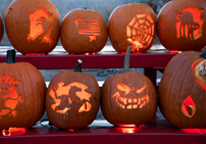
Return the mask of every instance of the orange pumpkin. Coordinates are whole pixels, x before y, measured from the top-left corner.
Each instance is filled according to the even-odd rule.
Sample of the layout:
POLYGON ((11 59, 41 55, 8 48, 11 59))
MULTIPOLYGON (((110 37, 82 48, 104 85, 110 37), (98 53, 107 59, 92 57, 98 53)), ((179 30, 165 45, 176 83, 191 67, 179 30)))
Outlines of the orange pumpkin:
POLYGON ((46 87, 44 79, 42 75, 38 70, 38 69, 31 64, 26 62, 21 62, 15 63, 16 59, 15 58, 15 50, 8 50, 7 54, 6 63, 1 63, 0 66, 0 129, 7 129, 11 127, 15 127, 26 128, 33 126, 36 122, 40 120, 40 119, 44 113, 44 101, 46 93, 46 87))
POLYGON ((111 42, 114 49, 119 52, 126 52, 127 47, 131 45, 131 52, 145 52, 150 49, 150 48, 153 44, 155 37, 156 22, 156 18, 155 14, 153 10, 149 5, 143 3, 135 4, 137 3, 133 3, 131 4, 127 4, 116 7, 111 14, 109 18, 108 24, 108 28, 109 36, 111 42))
POLYGON ((205 30, 206 24, 205 22, 206 18, 206 4, 205 0, 175 0, 168 2, 161 10, 158 15, 157 20, 157 35, 160 41, 164 47, 170 50, 177 50, 181 51, 192 50, 198 51, 203 48, 206 44, 206 28, 205 30))
POLYGON ((162 76, 159 88, 159 106, 162 113, 168 122, 175 126, 179 128, 206 128, 206 107, 205 105, 206 101, 205 97, 206 97, 206 69, 205 51, 203 55, 198 52, 192 51, 188 51, 178 54, 172 58, 166 67, 162 76))
POLYGON ((108 35, 107 30, 107 26, 105 20, 101 14, 95 11, 87 9, 75 9, 71 11, 64 17, 64 18, 62 22, 61 27, 60 37, 62 45, 67 52, 72 53, 92 53, 100 51, 105 45, 106 44, 108 35))
MULTIPOLYGON (((128 72, 129 66, 128 68, 129 63, 126 55, 125 62, 124 73, 112 76, 108 78, 105 82, 102 87, 101 106, 102 113, 106 120, 112 124, 117 126, 132 125, 134 126, 148 122, 155 115, 157 108, 157 97, 156 90, 150 79, 143 75, 143 74, 131 72, 128 72)), ((127 50, 130 51, 130 49, 127 50)))
POLYGON ((0 44, 3 37, 4 31, 4 27, 2 17, 0 13, 0 44))
POLYGON ((24 54, 35 53, 47 53, 53 50, 57 44, 59 38, 60 20, 58 12, 56 8, 51 1, 47 0, 14 0, 8 7, 8 8, 5 15, 5 27, 7 35, 11 43, 16 50, 24 54))
POLYGON ((86 127, 91 123, 92 123, 96 116, 99 108, 100 100, 100 89, 96 80, 92 75, 85 73, 81 73, 81 60, 78 60, 78 62, 74 72, 72 71, 62 71, 56 74, 50 83, 47 91, 46 100, 46 109, 47 115, 51 123, 56 127, 60 129, 78 129, 86 127))

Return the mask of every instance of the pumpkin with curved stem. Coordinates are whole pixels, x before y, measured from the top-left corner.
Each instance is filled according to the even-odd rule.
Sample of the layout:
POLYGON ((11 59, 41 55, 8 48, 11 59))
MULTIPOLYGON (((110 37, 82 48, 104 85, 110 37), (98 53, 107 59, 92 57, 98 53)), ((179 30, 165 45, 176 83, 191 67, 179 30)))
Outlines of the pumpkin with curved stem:
POLYGON ((161 10, 158 15, 157 20, 157 35, 159 40, 165 48, 169 49, 170 50, 176 50, 180 51, 193 50, 198 51, 203 48, 206 44, 206 28, 205 30, 206 24, 205 22, 206 18, 206 4, 205 0, 174 0, 169 2, 161 9, 161 10))
POLYGON ((2 17, 0 13, 0 44, 3 37, 4 31, 4 27, 2 17))
POLYGON ((7 129, 11 127, 15 127, 26 128, 33 126, 42 116, 44 112, 44 101, 46 93, 46 85, 44 79, 42 75, 38 70, 38 69, 31 64, 26 62, 21 62, 15 63, 16 59, 15 58, 15 50, 8 50, 7 53, 6 63, 1 63, 0 66, 0 129, 7 129))
POLYGON ((153 44, 155 38, 156 24, 156 18, 155 14, 153 10, 149 5, 143 3, 135 4, 137 3, 133 3, 131 4, 127 4, 116 7, 111 14, 108 21, 108 27, 109 37, 113 47, 116 51, 121 52, 126 52, 127 47, 130 46, 132 47, 131 52, 145 52, 150 49, 153 44))
POLYGON ((105 45, 106 44, 108 35, 107 30, 107 26, 105 20, 101 14, 95 11, 87 9, 75 9, 71 11, 64 17, 61 26, 60 38, 62 45, 67 52, 72 53, 92 53, 100 51, 105 45))
POLYGON ((156 90, 150 79, 143 75, 143 74, 131 72, 128 72, 129 68, 129 63, 128 56, 130 49, 128 49, 127 52, 125 60, 124 73, 112 76, 107 79, 103 85, 102 88, 101 107, 103 115, 107 121, 114 125, 118 126, 129 125, 137 125, 145 123, 149 121, 155 115, 157 108, 157 97, 156 90))
POLYGON ((82 61, 78 60, 74 73, 73 71, 62 71, 56 74, 50 83, 47 91, 46 100, 46 109, 47 115, 51 123, 56 127, 60 129, 78 129, 86 127, 91 123, 92 123, 96 116, 99 108, 100 100, 100 89, 96 80, 92 75, 85 73, 81 73, 81 65, 82 61))
POLYGON ((205 73, 206 63, 206 56, 205 58, 206 51, 201 56, 199 52, 187 51, 182 53, 178 54, 172 58, 166 67, 162 76, 159 88, 159 106, 162 113, 168 122, 175 126, 179 128, 206 128, 206 108, 205 104, 206 100, 206 77, 205 73))
POLYGON ((14 0, 8 7, 8 8, 5 15, 5 27, 8 38, 14 48, 18 51, 24 54, 37 53, 47 53, 53 50, 57 44, 59 39, 60 20, 58 12, 56 8, 51 1, 47 0, 14 0))

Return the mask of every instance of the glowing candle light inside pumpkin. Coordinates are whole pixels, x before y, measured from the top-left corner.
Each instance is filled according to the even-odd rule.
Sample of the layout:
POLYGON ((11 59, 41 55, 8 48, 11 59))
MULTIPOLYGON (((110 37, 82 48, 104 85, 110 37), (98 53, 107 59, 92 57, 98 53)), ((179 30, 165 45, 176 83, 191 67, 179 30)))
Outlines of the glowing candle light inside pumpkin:
POLYGON ((175 21, 176 27, 176 37, 178 38, 183 37, 192 40, 192 41, 197 39, 201 37, 202 35, 202 31, 204 19, 203 15, 204 11, 204 9, 199 9, 193 6, 192 6, 184 8, 180 11, 177 11, 175 17, 176 15, 176 23, 175 21))
POLYGON ((20 128, 12 127, 7 130, 2 130, 2 135, 5 136, 17 136, 25 134, 26 130, 26 128, 20 128))

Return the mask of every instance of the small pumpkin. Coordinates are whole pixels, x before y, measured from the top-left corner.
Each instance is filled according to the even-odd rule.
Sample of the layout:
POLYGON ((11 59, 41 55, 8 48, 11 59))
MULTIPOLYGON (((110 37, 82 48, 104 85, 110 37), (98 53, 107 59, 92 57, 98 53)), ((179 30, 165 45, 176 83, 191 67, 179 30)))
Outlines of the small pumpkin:
POLYGON ((114 49, 119 52, 126 52, 128 46, 131 46, 131 52, 145 52, 150 49, 153 44, 155 38, 156 28, 156 18, 155 14, 153 10, 149 5, 142 3, 133 3, 131 4, 127 4, 116 7, 110 15, 108 22, 108 26, 109 38, 114 49))
POLYGON ((150 79, 143 75, 143 74, 131 72, 128 72, 129 68, 129 59, 128 61, 129 56, 128 56, 130 49, 128 48, 125 60, 124 73, 115 75, 108 78, 104 83, 102 87, 101 108, 103 115, 107 121, 114 125, 118 126, 131 125, 137 125, 145 123, 149 121, 155 115, 157 108, 157 97, 156 90, 150 79))
POLYGON ((0 44, 3 37, 4 31, 4 27, 2 17, 0 13, 0 44))
POLYGON ((173 0, 164 5, 158 15, 157 20, 157 35, 159 40, 165 48, 169 49, 170 50, 176 50, 180 51, 193 50, 198 51, 203 48, 206 44, 206 28, 205 30, 206 24, 205 22, 206 18, 206 4, 205 0, 173 0))
POLYGON ((7 129, 11 127, 27 128, 33 126, 41 118, 44 113, 44 101, 46 93, 46 85, 43 77, 39 70, 31 64, 26 62, 16 62, 15 53, 15 49, 11 50, 8 50, 7 53, 6 63, 1 63, 0 66, 0 129, 7 129))
POLYGON ((82 53, 92 53, 100 51, 105 45, 106 44, 108 35, 107 30, 107 26, 104 17, 99 13, 95 11, 87 9, 74 9, 67 13, 62 22, 61 27, 60 38, 63 48, 69 53, 73 53, 77 54, 82 53))
POLYGON ((205 96, 206 98, 206 77, 205 66, 206 62, 205 51, 202 55, 198 52, 192 51, 187 51, 182 53, 178 54, 172 58, 166 67, 162 76, 159 88, 159 106, 162 113, 165 118, 169 122, 173 125, 179 128, 206 128, 206 109, 205 105, 206 101, 205 96))
POLYGON ((51 1, 47 0, 13 0, 13 1, 8 7, 5 16, 5 27, 8 38, 14 48, 18 51, 24 54, 37 53, 47 53, 53 50, 57 44, 59 39, 60 21, 59 14, 56 8, 51 1))
POLYGON ((50 83, 47 91, 46 100, 46 109, 47 115, 51 123, 56 127, 60 129, 74 129, 74 130, 86 127, 91 123, 92 123, 96 116, 99 108, 100 100, 100 89, 96 80, 92 75, 85 73, 81 73, 81 65, 82 61, 78 60, 75 71, 62 71, 56 74, 50 83))

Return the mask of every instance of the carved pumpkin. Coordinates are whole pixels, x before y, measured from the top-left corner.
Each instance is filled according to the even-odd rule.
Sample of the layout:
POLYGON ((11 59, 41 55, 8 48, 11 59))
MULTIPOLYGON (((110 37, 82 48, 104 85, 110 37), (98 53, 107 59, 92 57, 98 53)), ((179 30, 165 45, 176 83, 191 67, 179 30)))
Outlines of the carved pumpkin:
POLYGON ((60 37, 62 45, 67 52, 72 53, 92 53, 100 51, 105 45, 106 44, 108 35, 107 30, 107 26, 105 20, 102 15, 95 11, 87 9, 75 9, 71 11, 64 17, 64 18, 61 25, 61 30, 60 37))
POLYGON ((0 44, 3 37, 4 31, 4 27, 2 17, 0 13, 0 44))
POLYGON ((194 50, 198 51, 206 45, 206 28, 205 30, 206 25, 205 21, 206 17, 206 4, 205 0, 174 0, 169 2, 161 9, 161 10, 158 16, 157 21, 157 35, 160 41, 164 47, 170 50, 180 50, 178 51, 194 50))
POLYGON ((202 55, 198 52, 191 51, 187 51, 176 55, 171 60, 166 67, 161 80, 159 88, 159 106, 162 113, 167 120, 172 124, 177 127, 182 128, 206 128, 206 107, 205 105, 206 101, 205 96, 206 98, 206 72, 205 70, 206 62, 204 54, 202 55))
POLYGON ((149 5, 143 3, 135 4, 137 3, 133 3, 131 4, 127 4, 116 7, 111 14, 109 18, 108 24, 108 28, 109 36, 111 42, 114 49, 119 52, 126 52, 127 47, 131 45, 131 52, 146 52, 153 44, 155 37, 156 22, 156 18, 155 14, 153 10, 149 5))
POLYGON ((15 63, 15 50, 8 50, 7 55, 6 63, 1 63, 0 66, 0 129, 7 129, 11 127, 16 127, 27 128, 33 126, 42 116, 44 112, 44 101, 46 93, 46 87, 44 79, 42 75, 38 70, 38 69, 29 63, 25 62, 21 62, 15 63))
MULTIPOLYGON (((126 57, 125 59, 126 63, 125 61, 124 73, 112 76, 107 79, 103 85, 102 88, 101 107, 103 115, 107 121, 114 125, 118 126, 129 125, 137 125, 145 123, 149 121, 155 115, 157 108, 157 99, 156 90, 150 79, 143 75, 143 74, 131 72, 128 72, 129 66, 128 68, 129 63, 126 57)), ((130 51, 130 49, 127 50, 130 51)))
POLYGON ((85 73, 81 73, 81 60, 78 60, 78 62, 74 72, 72 71, 62 71, 56 74, 50 83, 47 91, 46 100, 46 107, 47 115, 51 123, 56 127, 62 129, 78 129, 86 127, 91 123, 92 123, 96 116, 99 108, 100 98, 100 89, 96 80, 92 75, 85 73))
POLYGON ((35 53, 47 53, 53 50, 57 44, 59 38, 60 20, 58 12, 56 8, 51 1, 47 0, 14 0, 8 7, 8 8, 5 15, 5 26, 7 35, 11 43, 16 50, 24 54, 35 53))

